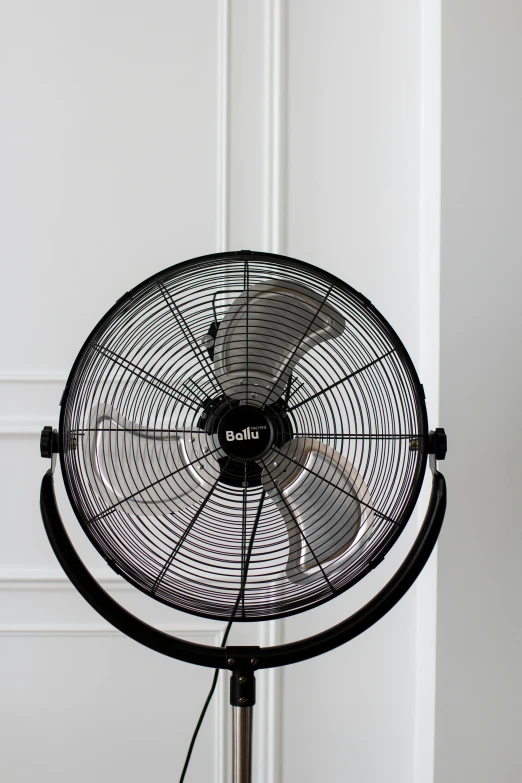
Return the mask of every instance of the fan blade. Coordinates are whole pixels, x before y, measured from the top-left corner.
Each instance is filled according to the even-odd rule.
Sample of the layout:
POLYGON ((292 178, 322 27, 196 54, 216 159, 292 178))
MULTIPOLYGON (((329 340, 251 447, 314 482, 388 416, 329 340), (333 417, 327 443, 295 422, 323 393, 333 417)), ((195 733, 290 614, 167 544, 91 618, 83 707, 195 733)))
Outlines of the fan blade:
POLYGON ((375 519, 369 505, 371 500, 367 486, 354 466, 342 455, 326 444, 306 438, 296 438, 283 445, 277 455, 266 461, 261 479, 263 486, 279 510, 287 527, 289 543, 289 555, 286 569, 287 579, 297 583, 317 578, 317 573, 332 573, 340 564, 339 559, 342 555, 343 568, 347 559, 356 559, 365 543, 364 535, 375 519))
POLYGON ((176 510, 200 502, 218 478, 220 470, 219 463, 209 454, 215 446, 200 429, 186 430, 179 434, 148 429, 124 417, 108 403, 92 407, 88 430, 83 437, 83 458, 92 489, 100 501, 108 506, 117 505, 135 513, 152 514, 157 512, 172 513, 176 510))
POLYGON ((239 400, 244 404, 259 405, 276 401, 283 394, 293 369, 299 360, 316 345, 341 335, 345 327, 345 320, 335 309, 326 303, 323 295, 292 281, 273 280, 257 284, 241 293, 230 306, 219 326, 214 346, 214 367, 216 376, 225 394, 239 400))

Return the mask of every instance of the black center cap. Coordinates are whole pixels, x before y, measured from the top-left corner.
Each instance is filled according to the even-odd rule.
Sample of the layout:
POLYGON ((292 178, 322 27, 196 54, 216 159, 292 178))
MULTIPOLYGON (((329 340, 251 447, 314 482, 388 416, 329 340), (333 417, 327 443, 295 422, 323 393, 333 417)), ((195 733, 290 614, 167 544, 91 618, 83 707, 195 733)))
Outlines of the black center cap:
POLYGON ((238 406, 226 412, 220 422, 218 428, 218 437, 221 448, 231 458, 238 461, 247 462, 258 460, 264 456, 271 446, 273 441, 273 428, 269 419, 259 408, 248 406, 238 406))

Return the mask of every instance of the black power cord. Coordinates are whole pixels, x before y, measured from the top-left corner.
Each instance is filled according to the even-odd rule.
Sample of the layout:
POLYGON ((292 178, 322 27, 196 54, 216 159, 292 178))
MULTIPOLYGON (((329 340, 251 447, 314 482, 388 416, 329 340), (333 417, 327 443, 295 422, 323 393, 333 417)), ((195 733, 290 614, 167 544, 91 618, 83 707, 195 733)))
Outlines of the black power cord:
MULTIPOLYGON (((183 783, 186 774, 193 750, 199 731, 204 719, 206 712, 211 701, 217 684, 220 669, 216 669, 213 677, 212 684, 194 731, 189 747, 180 779, 180 783, 183 783)), ((221 647, 225 647, 235 615, 235 611, 233 616, 230 620, 228 624, 221 643, 221 647)), ((235 608, 236 608, 240 601, 238 601, 235 608)))
MULTIPOLYGON (((228 623, 220 646, 224 649, 240 603, 245 591, 246 579, 252 551, 253 544, 266 492, 263 490, 259 503, 253 528, 249 544, 247 556, 245 562, 244 574, 242 582, 231 617, 228 623)), ((212 699, 218 680, 220 669, 215 669, 211 687, 203 707, 190 742, 179 783, 184 783, 185 777, 198 734, 202 724, 209 705, 212 699)), ((246 490, 244 490, 245 499, 244 504, 246 517, 246 490)))

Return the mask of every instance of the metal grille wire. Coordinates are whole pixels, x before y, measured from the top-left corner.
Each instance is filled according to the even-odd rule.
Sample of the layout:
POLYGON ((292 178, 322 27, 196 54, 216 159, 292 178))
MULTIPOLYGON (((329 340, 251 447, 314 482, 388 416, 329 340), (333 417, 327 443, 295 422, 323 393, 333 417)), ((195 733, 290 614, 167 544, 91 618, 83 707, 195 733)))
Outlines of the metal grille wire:
MULTIPOLYGON (((406 350, 387 322, 363 296, 329 274, 296 260, 266 254, 234 253, 197 259, 167 269, 137 287, 113 307, 88 338, 73 367, 63 396, 60 425, 60 449, 65 486, 76 514, 87 536, 109 563, 124 578, 154 598, 183 611, 214 619, 230 619, 239 590, 243 596, 235 622, 280 618, 319 605, 346 590, 377 565, 404 529, 418 496, 426 464, 427 424, 422 389, 406 350), (222 323, 230 307, 246 290, 274 280, 313 291, 318 302, 326 303, 344 318, 344 328, 339 337, 316 344, 295 363, 283 395, 285 417, 298 450, 276 445, 261 461, 265 483, 250 485, 246 465, 244 481, 234 485, 222 482, 217 443, 202 433, 201 418, 210 401, 228 396, 209 350, 211 325, 222 323), (302 577, 290 579, 287 572, 292 524, 297 524, 277 488, 282 454, 291 454, 284 464, 302 468, 305 439, 330 446, 339 461, 348 461, 366 489, 358 499, 366 516, 351 550, 325 564, 310 545, 310 561, 303 566, 302 577), (106 438, 103 469, 112 483, 107 494, 95 487, 89 455, 100 437, 106 438), (184 462, 172 450, 184 448, 184 462)), ((352 489, 340 488, 335 473, 325 473, 317 460, 307 473, 317 474, 311 501, 326 530, 334 493, 346 492, 346 525, 356 513, 352 489)), ((248 330, 240 352, 247 368, 256 365, 248 330)), ((267 405, 263 389, 255 405, 267 405)), ((277 358, 278 339, 268 346, 277 358)), ((277 339, 278 324, 271 321, 270 328, 277 339)))

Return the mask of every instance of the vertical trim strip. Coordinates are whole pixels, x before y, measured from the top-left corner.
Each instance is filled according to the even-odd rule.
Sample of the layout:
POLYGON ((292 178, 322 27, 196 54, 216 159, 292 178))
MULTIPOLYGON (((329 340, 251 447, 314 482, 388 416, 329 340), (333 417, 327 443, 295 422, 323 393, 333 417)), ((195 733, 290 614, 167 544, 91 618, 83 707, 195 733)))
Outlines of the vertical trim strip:
MULTIPOLYGON (((283 154, 282 108, 283 104, 283 38, 284 0, 264 0, 265 25, 264 130, 264 204, 263 225, 264 249, 273 252, 282 252, 283 240, 282 233, 284 193, 281 162, 283 154)), ((217 151, 217 246, 219 251, 228 250, 230 197, 229 186, 230 127, 230 0, 218 0, 218 128, 217 151)), ((259 692, 254 715, 254 732, 259 736, 258 752, 254 759, 258 780, 267 783, 280 783, 282 755, 281 735, 282 693, 282 673, 279 668, 259 672, 258 685, 259 692)), ((282 621, 272 621, 261 625, 259 642, 260 646, 272 646, 282 643, 282 621)), ((216 749, 221 780, 228 773, 227 748, 216 749)), ((225 701, 224 683, 219 698, 225 701)))
POLYGON ((278 253, 284 252, 284 236, 283 227, 284 197, 285 193, 282 161, 284 160, 284 142, 285 68, 284 44, 285 38, 285 10, 284 0, 266 0, 265 9, 265 116, 265 184, 264 244, 267 251, 278 253))
MULTIPOLYGON (((420 374, 427 393, 428 417, 432 427, 438 426, 439 406, 440 286, 440 258, 441 80, 441 0, 420 0, 420 147, 419 234, 419 300, 420 374)), ((436 662, 437 570, 436 549, 416 584, 416 668, 415 691, 415 730, 413 755, 413 780, 417 783, 434 783, 436 662)), ((428 494, 426 486, 420 498, 421 505, 428 494)))
POLYGON ((229 84, 230 62, 229 22, 230 12, 230 0, 218 0, 217 27, 217 192, 216 197, 217 211, 217 223, 216 243, 218 252, 222 252, 228 249, 229 181, 229 84))
MULTIPOLYGON (((286 0, 265 0, 265 30, 264 129, 265 149, 264 153, 265 173, 264 182, 265 200, 263 236, 265 251, 284 254, 285 248, 284 218, 286 197, 284 170, 286 132, 284 119, 286 115, 286 53, 284 45, 286 38, 286 0)), ((283 677, 281 669, 269 669, 262 673, 264 684, 257 702, 258 720, 260 728, 260 746, 263 751, 258 754, 257 767, 257 779, 266 783, 280 783, 282 774, 282 699, 283 677)), ((281 644, 283 636, 282 620, 263 623, 259 642, 262 647, 281 644)))
MULTIPOLYGON (((263 678, 263 684, 256 704, 257 718, 259 729, 261 751, 258 755, 257 762, 257 780, 266 783, 280 783, 282 774, 282 672, 281 668, 263 670, 260 674, 263 678)), ((259 642, 262 647, 282 644, 282 620, 276 620, 263 623, 259 642)))

